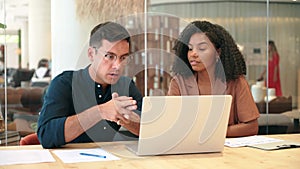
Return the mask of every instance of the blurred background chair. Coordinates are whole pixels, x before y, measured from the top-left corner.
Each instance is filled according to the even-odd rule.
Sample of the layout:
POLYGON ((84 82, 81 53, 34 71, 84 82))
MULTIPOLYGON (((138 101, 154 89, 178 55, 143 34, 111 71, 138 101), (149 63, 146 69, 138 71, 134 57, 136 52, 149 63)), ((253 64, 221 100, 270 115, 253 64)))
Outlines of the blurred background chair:
POLYGON ((15 73, 13 74, 12 79, 12 86, 15 87, 19 87, 21 86, 21 82, 28 82, 28 84, 29 84, 32 78, 35 71, 34 69, 28 70, 30 69, 17 69, 15 73))
POLYGON ((20 140, 20 144, 21 146, 26 145, 39 145, 40 143, 38 139, 37 133, 33 133, 31 134, 30 134, 24 137, 20 140))

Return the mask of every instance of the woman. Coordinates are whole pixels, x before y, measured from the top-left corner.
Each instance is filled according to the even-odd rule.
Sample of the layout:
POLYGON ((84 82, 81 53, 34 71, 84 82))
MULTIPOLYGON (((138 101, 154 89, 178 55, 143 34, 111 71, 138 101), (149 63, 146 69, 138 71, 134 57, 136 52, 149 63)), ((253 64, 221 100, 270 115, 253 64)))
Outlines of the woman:
POLYGON ((246 73, 246 67, 244 59, 235 42, 229 33, 222 27, 206 21, 194 21, 185 28, 176 42, 174 49, 178 58, 176 59, 172 70, 175 74, 170 84, 168 95, 200 95, 223 94, 227 94, 232 95, 232 102, 228 127, 227 132, 227 137, 234 137, 256 135, 258 131, 258 121, 259 113, 250 91, 248 84, 244 76, 246 73))
MULTIPOLYGON (((281 83, 280 79, 279 62, 279 55, 275 44, 274 41, 270 40, 268 43, 268 64, 268 85, 267 83, 268 88, 275 88, 276 96, 282 96, 281 83)), ((266 69, 264 69, 259 79, 259 80, 263 80, 266 73, 266 69)))
POLYGON ((51 77, 50 72, 51 74, 49 67, 49 63, 48 59, 41 59, 38 64, 38 67, 36 71, 34 76, 39 79, 45 78, 47 77, 51 77))
POLYGON ((47 59, 41 59, 38 64, 38 67, 33 76, 31 80, 32 84, 30 85, 35 86, 44 87, 48 86, 51 80, 51 71, 49 67, 49 60, 47 59))

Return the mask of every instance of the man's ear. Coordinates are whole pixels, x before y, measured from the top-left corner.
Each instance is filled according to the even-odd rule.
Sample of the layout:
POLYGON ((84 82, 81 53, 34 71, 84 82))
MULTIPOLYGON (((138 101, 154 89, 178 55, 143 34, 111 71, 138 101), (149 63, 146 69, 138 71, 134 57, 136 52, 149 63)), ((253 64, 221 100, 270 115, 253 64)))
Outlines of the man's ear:
POLYGON ((89 47, 88 50, 88 56, 90 60, 90 61, 94 61, 94 57, 96 53, 95 54, 95 49, 93 47, 89 47))

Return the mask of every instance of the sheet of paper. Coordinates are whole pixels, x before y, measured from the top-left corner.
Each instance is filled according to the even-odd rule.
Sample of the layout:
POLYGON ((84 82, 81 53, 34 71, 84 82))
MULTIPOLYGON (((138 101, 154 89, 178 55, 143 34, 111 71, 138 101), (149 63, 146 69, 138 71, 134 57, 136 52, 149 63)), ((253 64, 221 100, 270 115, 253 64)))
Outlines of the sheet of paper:
POLYGON ((4 165, 21 164, 39 163, 48 162, 55 162, 55 160, 49 151, 50 150, 0 150, 0 165, 4 165))
POLYGON ((95 148, 93 149, 67 149, 53 150, 52 152, 58 157, 65 163, 70 163, 85 162, 104 161, 119 160, 121 159, 100 148, 95 148), (88 154, 86 155, 81 155, 83 154, 88 154))
POLYGON ((230 138, 226 138, 225 142, 225 146, 232 147, 239 147, 251 145, 262 144, 277 142, 284 141, 279 139, 271 138, 263 136, 248 136, 248 137, 230 138))

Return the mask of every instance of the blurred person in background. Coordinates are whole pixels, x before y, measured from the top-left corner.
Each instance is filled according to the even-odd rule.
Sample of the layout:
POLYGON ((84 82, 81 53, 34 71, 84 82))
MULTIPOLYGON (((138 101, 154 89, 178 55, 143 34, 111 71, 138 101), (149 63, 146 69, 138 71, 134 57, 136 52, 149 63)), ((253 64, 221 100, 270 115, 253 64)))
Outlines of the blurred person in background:
MULTIPOLYGON (((276 96, 282 96, 281 84, 280 75, 279 62, 280 57, 276 46, 274 41, 271 40, 267 43, 269 44, 268 47, 268 84, 265 85, 269 88, 275 88, 276 96)), ((259 81, 265 79, 266 71, 266 67, 258 80, 259 81)))

